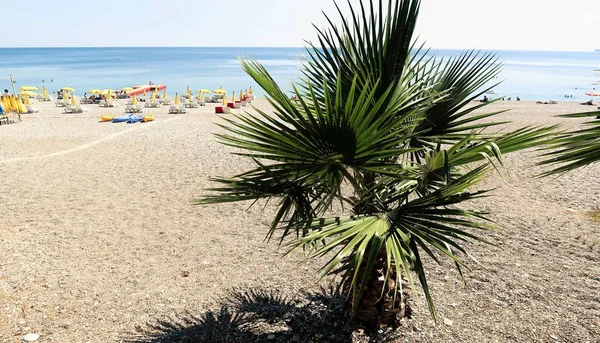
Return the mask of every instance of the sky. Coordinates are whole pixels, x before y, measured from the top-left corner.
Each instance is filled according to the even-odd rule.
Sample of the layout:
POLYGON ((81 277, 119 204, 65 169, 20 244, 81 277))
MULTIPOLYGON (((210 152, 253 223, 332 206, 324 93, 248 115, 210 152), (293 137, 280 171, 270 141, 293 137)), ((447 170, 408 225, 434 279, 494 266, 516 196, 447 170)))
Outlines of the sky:
MULTIPOLYGON (((326 23, 321 10, 337 18, 332 0, 61 0, 0 0, 3 32, 0 47, 52 47, 75 46, 95 47, 118 46, 201 46, 296 47, 304 45, 304 39, 315 40, 313 23, 322 28, 326 23)), ((428 47, 443 49, 451 48, 466 49, 588 51, 600 48, 600 0, 573 0, 569 1, 515 0, 493 1, 467 0, 423 0, 416 33, 428 47)), ((341 7, 346 8, 346 0, 339 0, 341 7)), ((355 4, 360 0, 349 0, 355 4)))

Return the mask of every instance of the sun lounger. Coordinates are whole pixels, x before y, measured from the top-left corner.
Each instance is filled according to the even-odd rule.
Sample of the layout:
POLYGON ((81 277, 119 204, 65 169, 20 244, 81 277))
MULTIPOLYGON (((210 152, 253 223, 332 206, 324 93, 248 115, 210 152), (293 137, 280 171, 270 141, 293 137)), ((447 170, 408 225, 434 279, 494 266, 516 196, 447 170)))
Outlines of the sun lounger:
POLYGON ((27 109, 27 113, 31 114, 32 113, 38 113, 39 111, 39 109, 37 108, 35 108, 30 105, 25 105, 26 109, 27 109))
POLYGON ((61 101, 56 101, 56 103, 55 103, 57 107, 66 107, 67 104, 65 102, 61 101))
POLYGON ((73 113, 73 110, 70 104, 69 104, 67 105, 66 105, 64 109, 65 113, 73 113))
POLYGON ((88 109, 86 108, 84 108, 79 104, 74 107, 71 108, 71 113, 81 113, 88 112, 88 109))
POLYGON ((178 106, 174 105, 171 105, 169 110, 169 114, 177 114, 179 113, 179 109, 178 106))
POLYGON ((144 110, 141 104, 136 104, 138 105, 133 106, 133 112, 136 113, 143 113, 144 110))

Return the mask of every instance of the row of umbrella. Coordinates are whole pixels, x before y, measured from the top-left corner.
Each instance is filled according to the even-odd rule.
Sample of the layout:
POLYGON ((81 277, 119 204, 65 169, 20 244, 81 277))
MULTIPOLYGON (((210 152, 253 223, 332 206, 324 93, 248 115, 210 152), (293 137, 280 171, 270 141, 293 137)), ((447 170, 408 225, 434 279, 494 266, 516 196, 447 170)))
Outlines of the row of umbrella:
POLYGON ((14 96, 12 95, 8 95, 10 96, 3 95, 0 100, 3 108, 5 112, 28 113, 27 109, 24 104, 19 97, 14 96))

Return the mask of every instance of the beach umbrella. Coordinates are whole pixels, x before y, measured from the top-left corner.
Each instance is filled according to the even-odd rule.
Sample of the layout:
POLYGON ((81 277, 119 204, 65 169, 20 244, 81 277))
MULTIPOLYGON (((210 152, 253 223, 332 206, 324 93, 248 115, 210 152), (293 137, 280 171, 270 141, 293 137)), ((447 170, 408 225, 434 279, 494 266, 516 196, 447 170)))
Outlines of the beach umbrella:
POLYGON ((91 89, 93 90, 89 90, 87 93, 100 95, 100 93, 101 95, 103 91, 99 89, 91 89))
POLYGON ((13 108, 13 104, 11 101, 11 97, 9 96, 3 96, 3 102, 5 109, 7 112, 11 112, 15 111, 14 106, 13 108))
POLYGON ((188 85, 186 88, 186 93, 187 95, 191 95, 192 94, 190 86, 188 85))
POLYGON ((180 100, 177 93, 176 93, 174 101, 174 105, 179 106, 180 104, 180 100))
POLYGON ((600 92, 597 92, 593 91, 591 92, 586 92, 585 95, 588 96, 600 96, 600 92))
POLYGON ((221 89, 216 89, 218 90, 213 90, 213 93, 221 95, 228 93, 225 90, 221 89))
POLYGON ((71 97, 71 106, 76 106, 77 104, 76 97, 77 96, 73 95, 71 97))
POLYGON ((249 94, 252 95, 253 93, 251 85, 249 88, 249 94))
POLYGON ((228 98, 224 97, 223 98, 222 104, 224 108, 227 107, 227 99, 228 98))
POLYGON ((132 87, 131 87, 125 87, 120 90, 127 92, 134 90, 133 89, 132 87))
POLYGON ((247 88, 245 91, 245 96, 247 99, 249 95, 248 90, 247 88))
POLYGON ((33 91, 38 90, 38 87, 32 86, 24 86, 19 88, 20 91, 33 91))
POLYGON ((134 93, 132 100, 132 105, 136 105, 138 104, 138 100, 136 95, 134 93))
POLYGON ((242 101, 243 99, 243 94, 241 90, 240 89, 239 101, 242 101))
POLYGON ((146 95, 146 90, 147 89, 143 88, 143 94, 142 92, 143 97, 146 97, 147 93, 146 95))
POLYGON ((18 112, 18 106, 15 97, 12 95, 10 95, 9 98, 10 103, 10 107, 14 112, 18 112))
POLYGON ((15 101, 17 106, 16 106, 18 113, 27 113, 28 111, 24 104, 22 102, 20 98, 18 96, 15 101))
POLYGON ((165 87, 163 94, 162 98, 164 99, 162 100, 167 100, 167 91, 165 87))
POLYGON ((49 95, 47 90, 45 86, 43 86, 42 90, 42 94, 45 98, 49 98, 49 95))
POLYGON ((0 99, 2 103, 2 107, 4 108, 5 112, 10 112, 10 104, 7 97, 3 95, 0 99))
POLYGON ((232 102, 235 102, 235 92, 232 92, 232 102))
POLYGON ((71 92, 76 90, 70 87, 63 87, 62 90, 67 92, 71 92))
POLYGON ((28 95, 25 95, 24 98, 24 105, 31 105, 31 103, 28 95))
POLYGON ((152 92, 151 97, 151 103, 155 103, 156 99, 156 93, 154 92, 152 92))
POLYGON ((30 91, 24 91, 20 92, 20 95, 23 96, 34 97, 38 95, 37 93, 30 91))
POLYGON ((210 93, 210 90, 206 89, 201 89, 196 92, 203 93, 210 93))

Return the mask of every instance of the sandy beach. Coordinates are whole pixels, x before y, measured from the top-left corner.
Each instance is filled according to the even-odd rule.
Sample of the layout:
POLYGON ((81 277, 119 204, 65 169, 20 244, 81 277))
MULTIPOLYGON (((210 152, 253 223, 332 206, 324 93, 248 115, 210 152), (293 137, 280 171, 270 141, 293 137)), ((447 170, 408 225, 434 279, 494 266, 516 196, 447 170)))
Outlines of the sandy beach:
MULTIPOLYGON (((189 201, 206 193, 210 176, 235 174, 248 163, 230 154, 231 149, 217 144, 212 134, 219 130, 215 123, 219 121, 212 104, 177 115, 167 114, 168 107, 147 110, 157 120, 145 124, 99 123, 100 115, 120 115, 125 106, 122 99, 119 107, 108 109, 83 104, 91 111, 80 114, 66 114, 52 102, 33 104, 41 113, 22 115, 23 122, 0 127, 0 342, 17 343, 28 333, 40 334, 39 342, 122 342, 144 336, 144 328, 158 320, 169 321, 185 313, 197 315, 217 307, 221 298, 233 289, 269 289, 293 298, 319 290, 315 275, 320 267, 319 260, 304 264, 301 252, 289 254, 264 240, 272 209, 240 203, 193 207, 189 201)), ((440 319, 436 325, 429 316, 422 296, 415 297, 415 317, 404 322, 398 342, 600 342, 600 222, 594 222, 587 212, 600 207, 600 164, 584 168, 555 179, 534 177, 542 170, 535 165, 536 150, 506 156, 509 178, 492 174, 483 186, 496 189, 491 197, 477 200, 472 207, 488 211, 501 230, 484 234, 500 247, 494 248, 475 243, 470 252, 481 264, 466 272, 467 286, 462 284, 451 263, 428 265, 429 278, 440 319)), ((579 126, 584 120, 555 118, 556 114, 587 111, 597 108, 564 102, 554 105, 507 101, 490 104, 489 111, 512 108, 496 120, 514 120, 513 126, 563 124, 566 128, 579 126)), ((268 111, 267 101, 257 100, 254 105, 268 111)))

